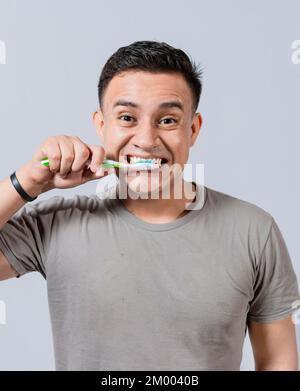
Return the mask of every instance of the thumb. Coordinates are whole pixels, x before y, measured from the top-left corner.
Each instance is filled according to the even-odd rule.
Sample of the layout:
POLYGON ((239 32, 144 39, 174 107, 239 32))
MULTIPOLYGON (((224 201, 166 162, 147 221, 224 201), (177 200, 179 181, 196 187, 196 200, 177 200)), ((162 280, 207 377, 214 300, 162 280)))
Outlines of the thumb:
POLYGON ((102 178, 103 177, 111 174, 115 174, 116 176, 116 172, 115 168, 105 168, 100 166, 95 173, 90 170, 91 169, 85 170, 85 172, 83 174, 83 181, 85 182, 102 178))
POLYGON ((94 178, 98 178, 106 175, 115 174, 116 176, 116 169, 112 167, 113 168, 107 168, 100 166, 99 167, 96 172, 95 172, 93 176, 94 178))

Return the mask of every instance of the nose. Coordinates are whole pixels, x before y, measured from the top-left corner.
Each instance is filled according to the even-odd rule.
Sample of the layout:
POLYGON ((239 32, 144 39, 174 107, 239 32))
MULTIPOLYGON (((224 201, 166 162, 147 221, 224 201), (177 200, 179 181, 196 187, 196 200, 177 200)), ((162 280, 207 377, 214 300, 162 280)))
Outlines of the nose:
POLYGON ((137 129, 134 137, 133 144, 136 148, 142 149, 146 151, 150 151, 158 147, 159 146, 159 142, 157 130, 156 131, 155 127, 150 124, 151 123, 147 124, 144 123, 137 129))

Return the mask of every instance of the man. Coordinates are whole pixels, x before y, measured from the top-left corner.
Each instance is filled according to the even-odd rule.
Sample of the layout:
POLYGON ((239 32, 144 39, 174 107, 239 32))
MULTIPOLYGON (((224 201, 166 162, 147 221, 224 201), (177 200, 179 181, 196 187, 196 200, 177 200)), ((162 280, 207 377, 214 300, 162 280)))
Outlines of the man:
MULTIPOLYGON (((57 370, 239 370, 245 333, 249 330, 257 370, 298 370, 295 328, 291 320, 292 304, 299 296, 296 278, 285 242, 273 217, 261 208, 247 202, 198 184, 176 197, 174 191, 175 182, 180 180, 183 188, 185 184, 178 170, 169 170, 170 176, 165 180, 162 175, 165 168, 183 167, 187 160, 190 148, 196 141, 202 122, 201 115, 196 112, 201 92, 200 72, 183 51, 160 42, 140 41, 120 49, 109 58, 102 71, 99 83, 99 110, 93 114, 93 120, 104 147, 86 144, 77 137, 61 135, 49 138, 39 147, 29 162, 1 182, 0 237, 0 278, 5 279, 36 270, 46 277, 57 370), (152 172, 135 170, 125 172, 122 181, 130 192, 141 197, 109 198, 101 200, 96 196, 75 196, 70 199, 58 196, 32 204, 23 204, 52 189, 73 187, 107 174, 100 166, 104 157, 130 164, 139 158, 156 159, 159 169, 152 172), (49 157, 50 167, 43 167, 40 162, 45 157, 49 157), (166 185, 170 186, 170 197, 162 197, 166 185), (147 197, 154 189, 160 197, 147 197)), ((120 180, 122 170, 116 170, 120 180)))

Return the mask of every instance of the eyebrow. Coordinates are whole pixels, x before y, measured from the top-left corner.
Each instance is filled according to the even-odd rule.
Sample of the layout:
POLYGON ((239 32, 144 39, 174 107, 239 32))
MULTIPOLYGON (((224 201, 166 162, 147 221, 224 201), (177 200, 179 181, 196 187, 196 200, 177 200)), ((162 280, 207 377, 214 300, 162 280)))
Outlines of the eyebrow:
MULTIPOLYGON (((171 100, 173 101, 169 101, 163 102, 157 107, 161 109, 168 108, 177 108, 181 110, 181 111, 185 111, 181 102, 176 100, 171 100)), ((117 107, 118 106, 123 106, 136 108, 140 108, 140 106, 138 104, 131 101, 124 100, 120 99, 114 103, 113 108, 117 107)))

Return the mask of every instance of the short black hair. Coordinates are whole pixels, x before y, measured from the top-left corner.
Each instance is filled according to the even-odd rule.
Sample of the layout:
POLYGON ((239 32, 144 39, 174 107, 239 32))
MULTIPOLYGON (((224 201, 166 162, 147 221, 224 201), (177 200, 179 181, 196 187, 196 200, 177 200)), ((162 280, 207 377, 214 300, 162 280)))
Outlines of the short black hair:
POLYGON ((112 78, 123 71, 134 70, 146 71, 154 73, 178 73, 182 75, 191 89, 193 98, 193 105, 192 109, 194 114, 196 112, 199 102, 202 89, 202 71, 199 67, 183 50, 175 48, 164 42, 148 41, 137 41, 127 46, 121 47, 108 59, 103 68, 100 77, 98 85, 98 96, 100 108, 102 107, 104 93, 108 85, 112 78))

